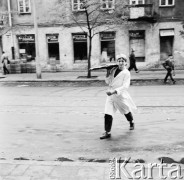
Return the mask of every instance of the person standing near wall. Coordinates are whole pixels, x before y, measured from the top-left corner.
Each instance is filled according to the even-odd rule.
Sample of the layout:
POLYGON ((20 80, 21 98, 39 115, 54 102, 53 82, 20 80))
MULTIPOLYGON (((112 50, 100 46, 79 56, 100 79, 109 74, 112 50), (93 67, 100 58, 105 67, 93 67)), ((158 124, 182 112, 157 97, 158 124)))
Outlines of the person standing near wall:
POLYGON ((3 51, 2 54, 1 61, 3 65, 3 69, 4 75, 9 74, 9 69, 8 71, 7 66, 9 63, 8 55, 3 51))
POLYGON ((106 82, 109 86, 108 90, 106 93, 107 95, 105 107, 105 112, 104 121, 105 119, 104 125, 105 133, 99 138, 102 139, 106 139, 111 137, 111 133, 110 133, 112 125, 113 117, 114 114, 118 109, 121 114, 125 115, 126 118, 130 125, 130 130, 134 130, 134 125, 132 112, 136 109, 136 106, 133 101, 128 92, 128 89, 130 85, 130 73, 127 69, 126 67, 127 59, 125 55, 121 54, 116 56, 118 67, 115 67, 109 70, 107 70, 106 81, 106 82))
POLYGON ((130 67, 128 69, 130 72, 133 68, 137 74, 139 71, 136 66, 136 60, 134 52, 136 52, 132 49, 130 56, 129 60, 130 58, 130 67))

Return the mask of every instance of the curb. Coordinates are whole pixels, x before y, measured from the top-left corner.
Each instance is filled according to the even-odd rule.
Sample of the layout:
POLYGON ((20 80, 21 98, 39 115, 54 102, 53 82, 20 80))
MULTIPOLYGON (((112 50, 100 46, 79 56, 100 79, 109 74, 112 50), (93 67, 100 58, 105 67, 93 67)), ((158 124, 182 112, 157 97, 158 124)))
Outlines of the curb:
MULTIPOLYGON (((30 79, 20 80, 0 80, 0 82, 105 82, 105 80, 103 79, 92 79, 88 78, 90 79, 73 79, 69 80, 71 79, 65 80, 56 80, 42 79, 28 80, 30 79)), ((162 79, 160 78, 152 79, 154 78, 149 78, 147 79, 131 79, 131 81, 163 81, 163 77, 162 79)), ((175 78, 175 80, 180 80, 178 81, 182 80, 183 82, 184 78, 175 78)))
MULTIPOLYGON (((105 167, 109 166, 109 164, 110 162, 101 163, 97 162, 69 162, 63 161, 65 162, 59 161, 45 161, 23 160, 0 160, 0 164, 9 164, 16 165, 20 164, 25 165, 39 165, 48 166, 46 165, 53 166, 62 166, 60 165, 65 166, 96 166, 105 167)), ((138 163, 136 162, 128 162, 127 165, 129 166, 131 166, 138 163)), ((151 163, 139 163, 137 164, 141 164, 146 167, 151 163)), ((184 169, 184 164, 182 163, 176 163, 179 165, 184 169)), ((159 164, 162 162, 157 162, 155 163, 159 164)), ((171 163, 166 163, 169 164, 173 164, 171 163)), ((122 161, 121 163, 123 163, 122 161)))

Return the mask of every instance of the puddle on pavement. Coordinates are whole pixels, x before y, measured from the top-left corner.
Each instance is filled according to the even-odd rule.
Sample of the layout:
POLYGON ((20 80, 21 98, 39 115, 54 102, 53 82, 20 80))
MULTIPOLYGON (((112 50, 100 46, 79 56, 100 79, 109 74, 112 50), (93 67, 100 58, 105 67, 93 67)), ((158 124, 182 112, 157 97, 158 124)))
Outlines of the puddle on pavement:
POLYGON ((90 158, 90 159, 82 157, 77 158, 81 161, 86 162, 92 162, 105 163, 109 162, 109 159, 96 159, 90 158))
POLYGON ((73 160, 63 157, 60 157, 55 160, 56 161, 62 161, 60 162, 68 161, 73 162, 73 160))
POLYGON ((162 163, 171 164, 173 163, 184 164, 184 158, 183 158, 179 161, 175 161, 174 159, 167 157, 161 157, 157 159, 162 163))
POLYGON ((19 158, 14 158, 14 160, 31 160, 23 157, 17 157, 19 158))

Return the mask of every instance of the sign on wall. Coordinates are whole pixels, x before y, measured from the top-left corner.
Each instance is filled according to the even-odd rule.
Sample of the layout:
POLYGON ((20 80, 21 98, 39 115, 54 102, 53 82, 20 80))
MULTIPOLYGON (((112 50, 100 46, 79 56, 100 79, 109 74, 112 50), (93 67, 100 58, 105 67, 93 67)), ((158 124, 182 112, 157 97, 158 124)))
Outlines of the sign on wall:
POLYGON ((163 29, 165 30, 160 30, 160 36, 174 36, 175 35, 174 30, 175 29, 163 29))
POLYGON ((25 42, 30 43, 28 42, 33 43, 35 42, 35 35, 33 34, 26 34, 24 35, 17 35, 18 41, 19 43, 23 42, 21 43, 27 43, 25 42))
POLYGON ((114 40, 115 38, 115 32, 101 32, 100 35, 101 40, 114 40))
POLYGON ((48 33, 47 38, 47 42, 58 42, 58 35, 57 34, 53 35, 54 34, 50 35, 52 34, 49 35, 48 33))
POLYGON ((87 41, 87 34, 73 34, 73 38, 74 42, 85 41, 87 41))
POLYGON ((145 39, 145 31, 143 30, 137 30, 135 31, 129 31, 129 38, 132 39, 145 39))

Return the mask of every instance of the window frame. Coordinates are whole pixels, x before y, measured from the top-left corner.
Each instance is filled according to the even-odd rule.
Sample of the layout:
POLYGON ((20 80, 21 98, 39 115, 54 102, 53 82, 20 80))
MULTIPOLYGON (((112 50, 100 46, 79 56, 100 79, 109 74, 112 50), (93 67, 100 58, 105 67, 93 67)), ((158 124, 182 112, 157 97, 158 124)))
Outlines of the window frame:
POLYGON ((31 0, 27 0, 29 1, 28 8, 29 6, 29 11, 26 11, 26 6, 27 8, 26 4, 26 0, 20 0, 17 0, 18 8, 18 12, 21 14, 30 14, 31 12, 31 0), (24 3, 22 4, 24 5, 20 6, 20 2, 22 1, 24 3), (21 7, 24 7, 23 8, 23 12, 21 12, 20 8, 21 10, 21 7))
POLYGON ((166 2, 165 6, 164 4, 163 6, 161 3, 162 0, 159 0, 159 6, 162 7, 170 7, 175 6, 175 0, 171 0, 174 2, 172 3, 174 4, 170 5, 168 3, 169 0, 165 0, 166 2))
POLYGON ((101 6, 100 9, 103 10, 110 10, 115 9, 115 0, 105 0, 106 2, 105 1, 106 5, 106 8, 103 8, 102 6, 104 2, 102 1, 104 0, 101 0, 100 4, 101 2, 101 6), (112 7, 110 9, 109 6, 109 1, 112 1, 112 7))
MULTIPOLYGON (((141 5, 137 2, 140 0, 129 0, 129 4, 132 5, 141 5), (132 1, 136 1, 136 4, 132 4, 132 1)), ((143 4, 145 4, 145 0, 143 0, 143 4)))
POLYGON ((85 9, 81 9, 80 6, 82 3, 80 1, 82 0, 77 0, 77 3, 74 3, 75 0, 71 0, 72 4, 72 11, 76 12, 81 11, 85 11, 85 9), (77 9, 74 9, 74 4, 77 4, 77 9))

